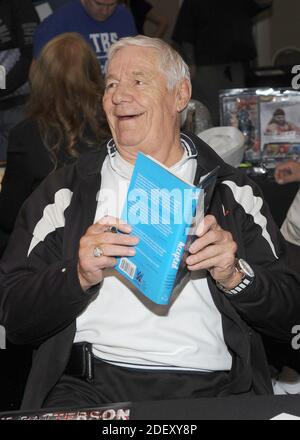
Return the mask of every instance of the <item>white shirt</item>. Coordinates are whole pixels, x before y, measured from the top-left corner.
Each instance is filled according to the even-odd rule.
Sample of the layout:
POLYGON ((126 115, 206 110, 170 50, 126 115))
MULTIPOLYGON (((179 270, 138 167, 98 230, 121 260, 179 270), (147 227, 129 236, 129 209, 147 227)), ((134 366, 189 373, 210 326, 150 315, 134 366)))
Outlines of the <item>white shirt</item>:
MULTIPOLYGON (((168 308, 155 305, 148 300, 136 295, 135 289, 120 275, 115 270, 106 270, 102 287, 97 297, 77 319, 77 330, 74 342, 86 341, 92 343, 95 356, 112 363, 137 368, 147 368, 210 371, 231 370, 232 359, 224 341, 221 317, 212 299, 208 286, 205 272, 193 273, 191 279, 168 308)), ((95 222, 105 215, 120 217, 133 168, 115 151, 106 157, 101 171, 102 181, 98 197, 99 201, 95 218, 95 222)), ((179 176, 193 183, 197 165, 196 161, 187 149, 180 161, 171 168, 179 176)))

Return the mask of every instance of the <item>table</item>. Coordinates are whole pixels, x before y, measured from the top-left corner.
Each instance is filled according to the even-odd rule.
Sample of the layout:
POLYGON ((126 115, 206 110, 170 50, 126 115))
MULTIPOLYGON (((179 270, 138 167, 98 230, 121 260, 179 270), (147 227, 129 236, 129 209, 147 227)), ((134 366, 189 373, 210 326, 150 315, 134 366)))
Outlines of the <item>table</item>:
POLYGON ((263 419, 268 420, 282 413, 287 413, 300 417, 300 395, 290 396, 256 396, 254 397, 244 396, 216 398, 206 398, 191 400, 184 400, 152 402, 144 402, 139 405, 135 404, 132 413, 132 419, 139 420, 242 420, 259 420, 263 419))
POLYGON ((118 403, 107 406, 90 409, 45 410, 37 412, 35 414, 28 412, 0 413, 0 418, 11 416, 15 417, 22 416, 42 417, 43 414, 55 413, 61 419, 65 419, 64 414, 68 412, 70 420, 76 413, 81 420, 87 415, 93 413, 94 417, 105 414, 103 420, 116 420, 113 415, 121 412, 129 414, 129 420, 164 421, 175 420, 178 425, 183 420, 197 421, 198 420, 268 420, 280 414, 285 413, 300 417, 300 395, 290 395, 286 396, 242 396, 215 398, 185 399, 131 403, 118 403))

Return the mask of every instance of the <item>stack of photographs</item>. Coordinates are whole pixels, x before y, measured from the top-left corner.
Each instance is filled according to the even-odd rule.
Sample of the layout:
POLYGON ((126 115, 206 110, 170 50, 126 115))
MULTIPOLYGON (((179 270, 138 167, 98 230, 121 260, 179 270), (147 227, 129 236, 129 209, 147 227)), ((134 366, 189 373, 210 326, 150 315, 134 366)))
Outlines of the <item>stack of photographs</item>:
POLYGON ((279 161, 292 158, 297 159, 300 155, 300 92, 294 90, 270 89, 265 88, 263 89, 236 89, 222 90, 220 94, 220 104, 221 126, 233 126, 237 128, 244 134, 246 146, 244 160, 251 162, 263 161, 279 161))

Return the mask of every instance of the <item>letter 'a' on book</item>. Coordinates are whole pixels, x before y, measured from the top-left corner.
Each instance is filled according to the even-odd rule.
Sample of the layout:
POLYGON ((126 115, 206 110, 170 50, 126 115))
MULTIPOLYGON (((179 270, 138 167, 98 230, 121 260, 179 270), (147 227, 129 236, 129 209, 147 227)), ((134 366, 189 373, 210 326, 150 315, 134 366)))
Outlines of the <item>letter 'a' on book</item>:
POLYGON ((190 244, 196 237, 195 233, 208 208, 218 174, 218 166, 201 180, 199 186, 192 185, 174 174, 166 167, 150 157, 139 152, 128 190, 122 215, 122 220, 131 225, 132 229, 131 235, 139 237, 139 244, 135 247, 136 255, 131 257, 121 257, 117 259, 116 270, 132 283, 132 285, 153 302, 162 305, 168 305, 174 288, 183 282, 188 272, 185 262, 190 244))

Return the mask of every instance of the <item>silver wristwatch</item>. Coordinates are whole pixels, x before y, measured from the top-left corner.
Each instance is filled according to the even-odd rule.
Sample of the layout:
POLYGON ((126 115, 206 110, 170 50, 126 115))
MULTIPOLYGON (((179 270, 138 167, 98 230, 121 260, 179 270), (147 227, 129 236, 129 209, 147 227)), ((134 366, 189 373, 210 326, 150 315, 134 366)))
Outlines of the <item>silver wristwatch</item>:
POLYGON ((236 295, 241 293, 248 287, 253 283, 255 276, 253 269, 251 267, 245 260, 241 259, 236 259, 235 263, 235 267, 237 271, 241 273, 243 277, 241 281, 238 285, 231 289, 228 289, 218 282, 216 282, 217 287, 224 292, 231 295, 236 295))

